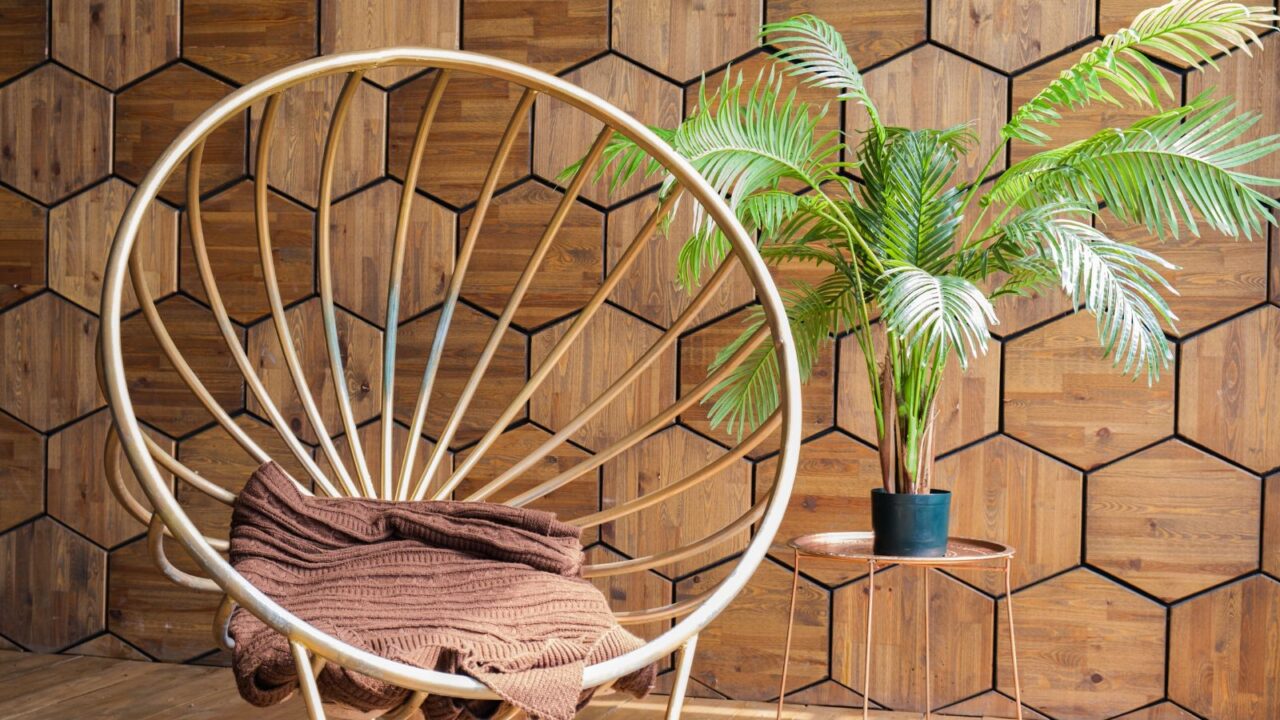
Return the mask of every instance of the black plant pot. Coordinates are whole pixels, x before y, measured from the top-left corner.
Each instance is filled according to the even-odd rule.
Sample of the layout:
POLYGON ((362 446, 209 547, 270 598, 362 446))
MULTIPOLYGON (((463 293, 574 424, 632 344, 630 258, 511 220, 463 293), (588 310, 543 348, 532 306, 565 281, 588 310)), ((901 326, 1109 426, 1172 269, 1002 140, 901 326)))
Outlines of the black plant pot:
POLYGON ((939 557, 945 555, 948 535, 950 499, 950 492, 945 490, 933 490, 928 494, 890 493, 881 488, 871 490, 872 504, 872 524, 874 532, 874 550, 877 555, 905 557, 939 557))

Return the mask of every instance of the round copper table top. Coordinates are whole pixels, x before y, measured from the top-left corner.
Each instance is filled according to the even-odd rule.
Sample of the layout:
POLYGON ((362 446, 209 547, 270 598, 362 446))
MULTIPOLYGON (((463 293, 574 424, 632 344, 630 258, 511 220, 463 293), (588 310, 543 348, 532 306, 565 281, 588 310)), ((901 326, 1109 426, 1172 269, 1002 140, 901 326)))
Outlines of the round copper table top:
POLYGON ((1013 556, 1015 548, 999 543, 975 539, 955 537, 949 538, 945 556, 931 557, 903 557, 876 555, 873 550, 874 534, 868 531, 830 532, 800 536, 789 541, 788 546, 805 555, 832 558, 869 561, 886 564, 947 565, 989 561, 1013 556))

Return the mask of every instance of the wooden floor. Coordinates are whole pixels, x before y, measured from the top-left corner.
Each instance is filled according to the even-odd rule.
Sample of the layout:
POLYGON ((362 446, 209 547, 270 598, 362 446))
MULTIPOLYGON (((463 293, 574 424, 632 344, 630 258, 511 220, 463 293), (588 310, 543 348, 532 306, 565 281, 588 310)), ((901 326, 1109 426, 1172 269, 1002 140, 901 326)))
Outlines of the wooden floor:
MULTIPOLYGON (((249 707, 239 698, 229 669, 127 661, 79 656, 41 655, 0 651, 0 719, 9 720, 57 719, 76 720, 301 720, 307 716, 298 698, 271 708, 261 709, 249 707)), ((614 695, 598 699, 578 716, 580 720, 645 720, 661 718, 667 698, 656 695, 640 700, 614 695)), ((772 704, 740 701, 689 699, 684 709, 683 720, 734 720, 774 718, 775 708, 772 704)), ((853 716, 849 709, 811 706, 787 706, 785 720, 834 720, 853 716)), ((921 717, 918 713, 872 712, 875 720, 910 720, 921 717)), ((332 719, 362 717, 334 712, 329 715, 332 719)))

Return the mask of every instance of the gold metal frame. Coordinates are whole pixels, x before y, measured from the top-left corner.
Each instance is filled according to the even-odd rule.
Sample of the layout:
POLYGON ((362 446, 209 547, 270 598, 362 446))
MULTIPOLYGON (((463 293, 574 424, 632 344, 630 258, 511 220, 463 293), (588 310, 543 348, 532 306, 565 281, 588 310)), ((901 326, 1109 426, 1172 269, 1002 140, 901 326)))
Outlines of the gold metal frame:
POLYGON ((461 698, 496 699, 496 694, 472 678, 408 666, 350 646, 295 617, 239 575, 223 557, 228 540, 203 536, 178 502, 165 471, 190 488, 229 505, 236 496, 189 468, 144 434, 129 393, 120 338, 125 282, 131 280, 143 317, 171 365, 224 432, 258 464, 272 458, 217 403, 173 341, 144 282, 135 249, 142 216, 166 180, 187 160, 188 215, 194 262, 231 358, 272 426, 324 496, 375 497, 390 500, 423 499, 514 314, 571 207, 615 131, 631 139, 670 172, 678 187, 655 211, 526 384, 432 498, 451 495, 577 339, 679 198, 699 204, 732 244, 733 251, 675 321, 636 362, 543 444, 465 499, 480 502, 519 477, 627 389, 690 326, 738 263, 752 282, 767 319, 766 327, 706 380, 605 449, 506 502, 521 506, 556 491, 669 425, 766 339, 779 348, 781 406, 764 426, 691 475, 634 500, 571 521, 585 527, 609 522, 652 506, 704 482, 780 428, 777 469, 771 491, 738 519, 698 540, 643 557, 588 565, 585 576, 602 577, 643 572, 693 555, 757 528, 725 579, 700 597, 616 615, 625 624, 681 618, 643 647, 584 670, 583 688, 599 687, 676 651, 678 668, 666 716, 679 717, 699 633, 732 601, 764 558, 785 512, 795 475, 800 434, 800 384, 793 342, 777 289, 752 240, 714 189, 686 162, 643 125, 605 101, 556 77, 507 61, 466 52, 402 47, 322 56, 270 74, 229 94, 190 124, 165 151, 137 189, 120 222, 107 264, 102 303, 100 378, 114 421, 104 459, 110 486, 127 509, 149 528, 149 546, 163 572, 180 585, 224 595, 213 628, 220 646, 231 647, 225 626, 234 606, 240 606, 289 639, 309 717, 324 718, 315 676, 328 662, 411 690, 405 705, 382 716, 389 719, 409 717, 431 693, 461 698), (374 477, 365 459, 345 382, 331 382, 343 426, 326 429, 290 334, 274 266, 267 204, 269 151, 282 93, 309 80, 345 74, 344 85, 331 115, 322 155, 318 207, 319 286, 326 348, 332 378, 346 376, 338 339, 333 292, 330 214, 337 146, 349 107, 366 71, 392 65, 438 70, 438 81, 423 107, 406 170, 393 239, 383 350, 382 408, 385 416, 394 401, 398 312, 411 206, 432 122, 453 72, 479 74, 516 84, 524 89, 497 147, 474 208, 474 218, 458 252, 415 405, 403 461, 394 469, 393 423, 384 421, 380 441, 381 471, 374 477), (531 254, 421 472, 412 472, 430 398, 473 249, 513 143, 539 95, 565 102, 604 125, 531 254), (203 232, 199 187, 204 142, 213 131, 265 100, 256 149, 255 214, 264 284, 290 379, 332 472, 327 474, 290 427, 242 348, 217 286, 203 232), (177 569, 166 557, 165 538, 176 539, 206 574, 199 577, 177 569), (119 460, 121 451, 138 478, 154 513, 127 490, 119 460), (353 463, 350 468, 331 438, 344 434, 353 463))
POLYGON ((915 566, 923 571, 925 662, 925 720, 932 718, 930 631, 930 571, 935 568, 950 570, 971 570, 1003 573, 1017 720, 1024 720, 1014 624, 1011 575, 1015 548, 990 541, 954 537, 949 540, 946 555, 939 557, 885 556, 873 554, 874 535, 870 531, 820 533, 796 538, 788 542, 793 552, 793 577, 776 719, 782 718, 802 557, 863 563, 867 565, 868 594, 863 664, 862 718, 868 720, 876 572, 894 565, 915 566))

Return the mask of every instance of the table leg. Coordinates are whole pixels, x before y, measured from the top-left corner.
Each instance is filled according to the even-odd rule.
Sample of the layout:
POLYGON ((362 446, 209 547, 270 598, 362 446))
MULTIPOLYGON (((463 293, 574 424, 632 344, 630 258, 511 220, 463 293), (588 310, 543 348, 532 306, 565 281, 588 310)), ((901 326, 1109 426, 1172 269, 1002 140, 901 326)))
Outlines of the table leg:
POLYGON ((875 560, 868 560, 868 596, 866 626, 866 634, 864 652, 864 681, 862 715, 864 720, 869 719, 869 695, 872 640, 873 614, 876 564, 875 560))
POLYGON ((798 581, 800 573, 800 554, 798 550, 793 554, 793 581, 791 591, 786 639, 784 647, 784 657, 779 692, 777 715, 777 720, 781 720, 785 698, 785 687, 789 661, 789 655, 792 639, 795 607, 797 601, 798 581))
POLYGON ((1018 665, 1012 601, 1011 579, 1012 557, 1006 559, 1005 570, 1005 581, 1007 620, 1009 625, 1010 652, 1014 684, 1014 696, 1016 707, 1016 714, 1017 720, 1023 720, 1023 713, 1020 680, 1018 665))
POLYGON ((932 705, 931 686, 930 625, 930 568, 926 566, 923 568, 924 578, 923 584, 924 592, 924 625, 925 647, 925 718, 928 720, 932 719, 931 710, 932 705))

